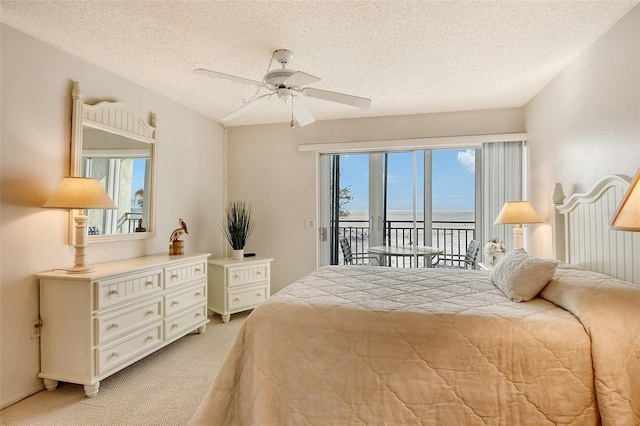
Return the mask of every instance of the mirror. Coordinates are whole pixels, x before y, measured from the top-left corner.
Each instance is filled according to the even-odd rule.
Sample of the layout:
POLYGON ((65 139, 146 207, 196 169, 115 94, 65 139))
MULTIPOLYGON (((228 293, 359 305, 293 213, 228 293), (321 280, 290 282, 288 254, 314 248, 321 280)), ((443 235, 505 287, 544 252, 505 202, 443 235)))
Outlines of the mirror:
POLYGON ((152 113, 152 123, 148 124, 128 106, 119 102, 102 102, 92 105, 84 103, 78 81, 74 82, 72 91, 73 109, 71 172, 73 176, 91 177, 99 180, 118 208, 114 210, 88 210, 88 242, 149 238, 154 234, 155 190, 155 146, 156 140, 155 117, 152 113))

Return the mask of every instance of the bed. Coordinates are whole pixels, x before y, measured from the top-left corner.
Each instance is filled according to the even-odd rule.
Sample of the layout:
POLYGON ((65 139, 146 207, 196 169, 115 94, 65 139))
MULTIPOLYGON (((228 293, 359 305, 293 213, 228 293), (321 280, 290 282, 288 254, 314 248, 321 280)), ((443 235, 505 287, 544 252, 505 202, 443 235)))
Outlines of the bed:
MULTIPOLYGON (((560 261, 538 259, 521 252, 507 255, 493 271, 410 269, 358 266, 332 266, 320 268, 274 295, 249 315, 214 383, 191 420, 191 424, 258 425, 404 424, 470 425, 581 424, 640 425, 640 285, 610 276, 620 274, 632 282, 639 267, 640 242, 636 236, 614 235, 624 243, 608 245, 610 259, 617 265, 610 275, 589 269, 605 268, 602 262, 591 260, 583 238, 574 246, 572 232, 583 236, 593 231, 579 232, 575 229, 593 221, 584 215, 597 211, 600 219, 606 218, 604 203, 616 206, 630 180, 619 177, 607 177, 589 192, 572 196, 565 203, 561 191, 555 191, 554 246, 560 261), (529 300, 516 304, 518 290, 502 284, 520 268, 521 278, 540 275, 543 285, 529 300)), ((606 225, 592 223, 599 242, 612 233, 606 225)))

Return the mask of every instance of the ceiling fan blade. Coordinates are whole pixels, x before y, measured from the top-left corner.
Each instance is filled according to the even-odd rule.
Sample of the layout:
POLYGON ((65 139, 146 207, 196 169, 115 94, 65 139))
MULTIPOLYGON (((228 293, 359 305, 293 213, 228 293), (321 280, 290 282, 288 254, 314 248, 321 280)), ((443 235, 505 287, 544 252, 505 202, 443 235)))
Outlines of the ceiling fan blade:
POLYGON ((305 72, 297 71, 286 79, 284 80, 284 84, 288 86, 295 87, 300 87, 304 86, 320 81, 321 79, 305 72))
POLYGON ((370 99, 334 92, 312 88, 304 88, 301 92, 310 97, 340 103, 364 109, 368 109, 371 105, 371 101, 370 99))
POLYGON ((315 120, 311 113, 301 100, 298 98, 294 99, 294 97, 291 98, 292 106, 292 112, 295 119, 299 126, 303 127, 314 122, 315 120))
POLYGON ((261 96, 250 101, 246 103, 239 108, 224 117, 221 121, 223 124, 227 124, 246 112, 270 98, 274 93, 270 93, 261 96))
POLYGON ((199 68, 192 71, 196 74, 206 75, 210 77, 224 79, 238 82, 251 85, 258 86, 265 86, 264 82, 261 82, 240 77, 218 72, 209 70, 207 69, 199 68))

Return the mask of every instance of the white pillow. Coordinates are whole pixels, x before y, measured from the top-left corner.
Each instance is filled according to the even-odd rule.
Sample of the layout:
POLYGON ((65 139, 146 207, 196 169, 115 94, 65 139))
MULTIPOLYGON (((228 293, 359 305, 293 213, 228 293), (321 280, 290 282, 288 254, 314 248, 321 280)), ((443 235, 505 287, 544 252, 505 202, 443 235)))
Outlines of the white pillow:
POLYGON ((499 288, 512 300, 516 302, 528 301, 536 297, 539 292, 546 286, 553 276, 558 263, 557 261, 546 259, 541 259, 528 255, 524 249, 517 249, 506 254, 498 263, 492 271, 490 276, 491 282, 499 288))

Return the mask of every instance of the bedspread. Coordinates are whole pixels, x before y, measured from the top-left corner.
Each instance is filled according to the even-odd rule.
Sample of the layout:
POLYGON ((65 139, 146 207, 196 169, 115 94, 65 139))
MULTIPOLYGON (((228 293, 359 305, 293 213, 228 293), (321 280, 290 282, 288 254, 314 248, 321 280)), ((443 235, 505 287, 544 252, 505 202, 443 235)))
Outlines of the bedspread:
POLYGON ((592 363, 590 338, 583 325, 572 313, 542 298, 519 304, 511 301, 489 281, 489 273, 482 271, 332 266, 321 268, 284 289, 256 308, 246 320, 218 376, 192 419, 191 424, 249 425, 415 424, 454 425, 596 424, 600 422, 592 363))
POLYGON ((592 342, 592 355, 595 374, 598 405, 604 425, 640 425, 640 287, 605 275, 564 264, 559 267, 554 277, 541 293, 541 296, 570 311, 578 317, 589 334, 592 342))

